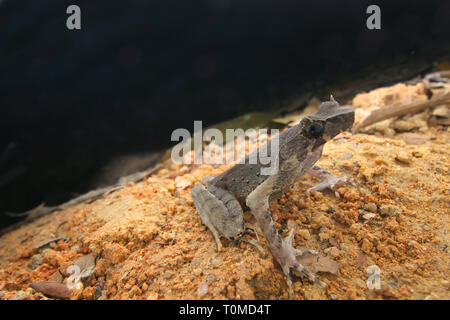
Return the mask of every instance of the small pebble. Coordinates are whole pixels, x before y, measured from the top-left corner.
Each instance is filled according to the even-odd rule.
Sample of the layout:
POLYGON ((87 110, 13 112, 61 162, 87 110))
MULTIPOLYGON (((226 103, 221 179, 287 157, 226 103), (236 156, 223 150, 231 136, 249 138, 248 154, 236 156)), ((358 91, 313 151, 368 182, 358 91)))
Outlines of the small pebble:
POLYGON ((39 266, 43 263, 42 262, 43 258, 41 254, 36 254, 31 257, 31 264, 30 268, 33 270, 34 270, 39 266))
POLYGON ((19 300, 23 299, 26 295, 26 292, 22 291, 18 291, 14 297, 11 299, 15 300, 19 300))
POLYGON ((202 270, 199 268, 197 268, 193 270, 193 274, 196 276, 200 276, 202 274, 202 270))
POLYGON ((351 152, 347 152, 343 154, 339 157, 342 159, 350 159, 354 156, 353 155, 351 152))
POLYGON ((325 248, 324 252, 334 258, 338 257, 340 252, 338 251, 340 250, 335 247, 330 247, 326 249, 325 248))
POLYGON ((197 290, 197 294, 201 297, 207 294, 208 292, 208 286, 205 282, 201 283, 197 290))
POLYGON ((363 217, 362 215, 363 219, 368 220, 372 219, 376 217, 376 214, 372 213, 366 213, 368 214, 364 214, 363 217))
POLYGON ((407 153, 404 151, 400 151, 395 155, 395 159, 400 162, 408 164, 411 163, 412 159, 411 155, 407 153))
POLYGON ((399 215, 402 211, 400 208, 394 205, 387 205, 385 204, 380 206, 380 214, 383 216, 395 216, 399 215))
POLYGON ((368 203, 364 205, 364 209, 370 212, 376 213, 377 211, 377 205, 375 203, 369 202, 371 203, 368 203))
POLYGON ((309 231, 306 229, 301 229, 296 232, 305 239, 310 239, 311 236, 310 235, 309 231))
POLYGON ((211 262, 210 262, 212 266, 216 266, 220 264, 222 261, 222 259, 220 258, 215 258, 211 259, 211 262))

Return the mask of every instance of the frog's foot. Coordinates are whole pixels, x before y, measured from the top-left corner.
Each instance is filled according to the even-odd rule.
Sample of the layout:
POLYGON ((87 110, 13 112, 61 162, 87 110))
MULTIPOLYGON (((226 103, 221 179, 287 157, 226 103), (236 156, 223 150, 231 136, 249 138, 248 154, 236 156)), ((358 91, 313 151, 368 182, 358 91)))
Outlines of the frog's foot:
POLYGON ((215 206, 214 209, 226 210, 226 208, 222 208, 223 204, 216 199, 204 186, 200 184, 196 184, 191 190, 191 194, 196 208, 203 222, 208 228, 212 233, 216 242, 217 247, 217 251, 221 251, 222 247, 222 244, 220 240, 220 236, 218 231, 213 224, 210 219, 211 205, 215 206))
POLYGON ((249 244, 253 246, 258 250, 261 255, 262 258, 266 258, 267 256, 267 252, 265 252, 263 248, 260 246, 258 242, 252 239, 248 239, 242 238, 241 241, 242 241, 249 244))
POLYGON ((328 286, 323 282, 319 280, 317 276, 309 271, 302 265, 296 260, 296 256, 302 255, 308 253, 314 254, 318 253, 314 250, 308 250, 300 251, 292 247, 293 234, 293 230, 291 230, 289 235, 283 240, 280 248, 273 248, 272 250, 277 260, 280 264, 284 273, 286 276, 289 289, 289 294, 291 298, 294 296, 292 285, 292 281, 290 277, 290 272, 291 268, 296 270, 297 272, 302 273, 309 277, 312 282, 318 283, 322 287, 328 286))
POLYGON ((251 231, 255 236, 258 242, 259 242, 259 237, 257 231, 256 226, 252 225, 248 223, 247 223, 245 227, 245 230, 248 234, 248 231, 251 231))
POLYGON ((248 234, 252 233, 253 234, 256 236, 256 242, 254 239, 250 239, 242 238, 240 240, 249 244, 255 247, 260 253, 263 258, 267 257, 267 254, 261 246, 260 247, 259 241, 259 237, 255 226, 247 224, 245 227, 245 232, 248 234))
POLYGON ((337 190, 337 186, 345 184, 350 184, 359 188, 354 182, 350 181, 345 177, 336 177, 331 174, 325 170, 317 166, 314 166, 306 172, 320 179, 322 181, 317 185, 307 190, 308 197, 312 191, 322 191, 328 188, 332 190, 335 194, 337 198, 341 198, 337 190))
POLYGON ((311 254, 315 255, 319 254, 319 252, 315 250, 311 249, 299 250, 292 247, 292 243, 294 236, 294 229, 291 229, 288 236, 283 240, 290 244, 291 247, 296 251, 295 254, 296 256, 300 257, 304 255, 305 254, 311 254))

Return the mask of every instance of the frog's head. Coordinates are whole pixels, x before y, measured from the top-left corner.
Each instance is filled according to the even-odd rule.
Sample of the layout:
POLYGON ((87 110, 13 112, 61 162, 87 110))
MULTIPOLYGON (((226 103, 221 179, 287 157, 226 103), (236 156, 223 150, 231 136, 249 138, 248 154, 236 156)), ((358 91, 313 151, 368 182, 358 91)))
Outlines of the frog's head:
POLYGON ((314 140, 313 150, 322 145, 333 138, 338 134, 350 128, 354 121, 354 110, 350 108, 340 108, 338 102, 331 97, 330 101, 323 102, 316 113, 305 117, 302 121, 302 130, 304 135, 309 138, 314 140))

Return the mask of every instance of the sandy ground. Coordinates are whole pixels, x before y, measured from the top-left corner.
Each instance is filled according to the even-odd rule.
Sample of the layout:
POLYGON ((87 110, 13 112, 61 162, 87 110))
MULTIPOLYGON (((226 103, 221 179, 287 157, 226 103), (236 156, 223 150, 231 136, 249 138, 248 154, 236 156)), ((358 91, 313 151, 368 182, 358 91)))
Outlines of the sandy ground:
MULTIPOLYGON (((278 200, 271 201, 272 213, 278 227, 285 236, 290 229, 295 228, 294 246, 317 249, 335 262, 335 267, 311 265, 328 287, 324 290, 306 279, 294 277, 295 299, 449 299, 449 185, 450 133, 447 125, 430 125, 431 110, 419 114, 377 124, 358 134, 344 133, 325 145, 323 157, 316 163, 335 175, 349 177, 360 187, 344 186, 339 188, 340 200, 332 192, 314 193, 309 197, 304 192, 319 181, 306 175, 278 200), (380 271, 380 288, 371 290, 366 286, 374 268, 380 271)), ((271 255, 261 231, 257 228, 259 243, 268 255, 264 256, 254 247, 242 242, 237 243, 223 239, 224 249, 216 253, 213 235, 202 223, 190 197, 190 189, 205 176, 220 173, 232 165, 171 165, 143 181, 125 187, 90 203, 83 203, 37 220, 0 238, 0 299, 50 299, 28 285, 50 279, 56 282, 69 281, 67 268, 83 256, 95 256, 95 263, 82 282, 72 292, 72 299, 288 299, 288 290, 283 273, 271 255)), ((410 86, 400 84, 356 96, 353 103, 359 117, 372 108, 427 98, 421 84, 410 86)), ((244 215, 249 225, 254 225, 254 219, 249 211, 244 215)), ((256 239, 256 235, 248 233, 247 238, 256 239)))

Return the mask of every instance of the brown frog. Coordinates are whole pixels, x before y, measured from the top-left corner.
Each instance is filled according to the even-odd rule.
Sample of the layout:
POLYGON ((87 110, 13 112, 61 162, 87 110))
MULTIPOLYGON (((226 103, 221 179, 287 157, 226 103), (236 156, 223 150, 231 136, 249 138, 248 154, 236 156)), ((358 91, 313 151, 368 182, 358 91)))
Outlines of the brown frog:
MULTIPOLYGON (((317 112, 302 119, 299 124, 284 131, 276 137, 279 144, 278 152, 275 156, 278 162, 278 169, 274 174, 268 175, 261 174, 261 169, 268 166, 258 161, 254 164, 250 164, 248 159, 252 157, 258 158, 258 149, 246 157, 245 164, 237 164, 233 167, 214 177, 206 177, 203 181, 204 185, 198 184, 194 186, 191 192, 194 203, 203 222, 212 232, 216 241, 218 250, 222 248, 220 235, 230 239, 239 239, 244 233, 243 207, 250 208, 258 224, 266 238, 271 252, 281 267, 287 278, 290 296, 293 297, 292 282, 290 276, 291 267, 306 275, 313 281, 325 286, 316 276, 305 268, 296 260, 296 256, 300 256, 305 253, 314 253, 313 250, 300 251, 292 247, 293 229, 284 240, 280 235, 274 225, 269 206, 269 201, 280 196, 288 190, 306 171, 322 180, 318 186, 308 189, 308 195, 311 190, 319 191, 329 187, 336 192, 336 185, 347 182, 346 178, 337 178, 313 164, 321 157, 324 144, 338 134, 350 128, 354 121, 354 110, 350 108, 341 108, 333 98, 321 104, 317 112)), ((264 147, 270 157, 271 145, 273 138, 264 147)))

